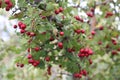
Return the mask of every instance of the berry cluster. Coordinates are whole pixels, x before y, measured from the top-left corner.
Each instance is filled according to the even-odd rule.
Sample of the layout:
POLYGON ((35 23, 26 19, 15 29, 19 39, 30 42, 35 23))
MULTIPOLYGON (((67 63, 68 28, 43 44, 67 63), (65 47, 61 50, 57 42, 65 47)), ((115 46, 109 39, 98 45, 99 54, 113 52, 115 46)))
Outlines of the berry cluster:
POLYGON ((83 19, 79 17, 81 16, 76 15, 78 16, 74 16, 75 19, 81 22, 83 22, 83 19))
POLYGON ((92 17, 95 15, 91 12, 87 12, 87 14, 86 12, 87 16, 92 17))
POLYGON ((113 45, 117 45, 117 41, 113 38, 111 40, 113 44, 113 45))
POLYGON ((58 10, 57 8, 54 12, 56 13, 54 14, 60 14, 58 13, 63 12, 64 9, 61 7, 60 6, 58 10))
POLYGON ((86 76, 88 74, 86 70, 82 69, 84 70, 82 70, 78 73, 74 73, 73 77, 74 76, 76 78, 82 78, 82 76, 86 76))
POLYGON ((85 32, 85 30, 83 29, 79 30, 81 29, 77 29, 73 31, 78 34, 82 33, 83 35, 85 32))
POLYGON ((113 13, 111 12, 106 12, 105 18, 107 18, 113 16, 113 13))
POLYGON ((27 59, 28 57, 28 63, 33 65, 35 67, 39 65, 40 63, 40 61, 33 59, 31 54, 28 54, 27 59))
POLYGON ((20 68, 24 67, 24 64, 22 63, 17 63, 16 66, 18 67, 22 67, 20 68))
POLYGON ((93 51, 89 48, 84 48, 80 49, 80 50, 78 54, 79 57, 88 57, 88 56, 93 54, 93 51))

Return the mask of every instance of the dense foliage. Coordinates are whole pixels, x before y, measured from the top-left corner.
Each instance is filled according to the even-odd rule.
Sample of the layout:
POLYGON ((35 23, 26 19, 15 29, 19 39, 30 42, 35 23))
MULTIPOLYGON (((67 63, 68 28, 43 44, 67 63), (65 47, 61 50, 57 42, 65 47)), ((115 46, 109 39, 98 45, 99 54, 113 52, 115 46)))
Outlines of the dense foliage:
MULTIPOLYGON (((109 71, 113 69, 113 66, 110 66, 110 65, 116 64, 119 59, 120 44, 119 39, 118 23, 116 20, 117 17, 119 19, 120 14, 119 13, 115 8, 111 8, 109 3, 118 6, 119 2, 115 2, 111 0, 105 0, 107 1, 101 0, 97 1, 89 0, 87 1, 87 5, 84 7, 80 5, 85 1, 79 0, 70 0, 73 2, 71 3, 67 0, 18 0, 17 8, 16 6, 14 9, 12 15, 9 19, 16 19, 20 20, 17 24, 12 27, 21 31, 15 33, 20 37, 20 40, 24 38, 24 44, 20 47, 23 47, 24 52, 25 56, 19 57, 18 56, 17 63, 18 61, 17 66, 20 67, 24 67, 24 64, 30 64, 37 68, 39 68, 44 69, 47 65, 48 69, 47 70, 49 75, 51 75, 51 68, 52 64, 60 65, 59 66, 59 67, 73 74, 72 76, 76 78, 80 78, 84 77, 89 79, 98 73, 93 74, 95 73, 92 70, 95 66, 93 62, 96 62, 92 60, 94 60, 101 56, 106 56, 110 58, 110 60, 99 59, 102 61, 108 63, 109 67, 109 71), (99 10, 102 14, 100 14, 95 11, 99 10), (89 74, 93 76, 90 77, 89 78, 89 74), (84 13, 84 15, 81 14, 84 13), (19 11, 18 13, 16 12, 19 11)), ((0 0, 0 5, 3 9, 5 7, 7 12, 8 11, 15 5, 14 0, 2 0, 1 2, 0 0)), ((112 76, 108 78, 108 79, 112 77, 112 76)), ((119 76, 118 79, 120 79, 119 76)))

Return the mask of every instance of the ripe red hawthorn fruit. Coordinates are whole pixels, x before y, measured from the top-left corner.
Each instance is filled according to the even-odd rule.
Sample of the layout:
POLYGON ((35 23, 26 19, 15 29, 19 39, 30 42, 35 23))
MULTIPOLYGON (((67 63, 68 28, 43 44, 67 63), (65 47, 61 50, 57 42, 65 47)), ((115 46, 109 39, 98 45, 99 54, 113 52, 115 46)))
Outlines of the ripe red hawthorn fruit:
POLYGON ((113 45, 117 45, 117 41, 116 40, 112 38, 111 40, 113 44, 113 45))
POLYGON ((19 29, 20 27, 23 23, 21 22, 22 21, 18 22, 19 29))
POLYGON ((103 30, 104 28, 105 27, 101 26, 100 25, 99 30, 103 30))
POLYGON ((83 69, 83 70, 80 71, 80 75, 81 74, 85 76, 87 76, 87 71, 83 69))
POLYGON ((112 55, 117 55, 118 54, 116 50, 113 50, 112 53, 112 55))
POLYGON ((45 61, 49 62, 50 61, 50 57, 48 55, 46 58, 45 56, 45 61))
POLYGON ((2 1, 0 1, 0 9, 2 5, 2 1))
POLYGON ((30 55, 29 53, 27 56, 28 59, 31 59, 32 57, 31 53, 30 55))
POLYGON ((83 30, 82 28, 81 33, 84 34, 85 32, 84 28, 83 30))
POLYGON ((20 31, 21 35, 22 34, 26 32, 26 30, 22 29, 20 31))
POLYGON ((16 66, 19 67, 21 65, 18 63, 16 63, 16 66))
POLYGON ((34 32, 30 32, 30 37, 34 37, 36 34, 34 32))
POLYGON ((30 52, 30 48, 28 48, 27 50, 28 54, 30 52))
POLYGON ((30 63, 35 67, 37 67, 40 63, 40 61, 36 60, 32 60, 30 61, 34 61, 30 63))
POLYGON ((63 36, 64 34, 65 33, 61 31, 59 34, 61 35, 59 36, 63 36))
POLYGON ((81 57, 87 57, 93 54, 93 53, 92 49, 88 48, 81 48, 79 51, 78 56, 81 57))
POLYGON ((23 66, 24 68, 24 64, 20 64, 21 69, 23 66))
POLYGON ((89 59, 89 64, 92 64, 92 59, 89 59))
POLYGON ((54 39, 54 37, 52 36, 48 39, 51 41, 55 40, 54 39))
POLYGON ((111 12, 106 12, 105 18, 107 18, 113 16, 113 13, 111 12))
POLYGON ((91 8, 90 11, 94 13, 95 9, 93 8, 91 8))
POLYGON ((13 6, 12 2, 11 2, 8 4, 9 8, 12 8, 13 6))
POLYGON ((47 71, 48 75, 51 75, 51 66, 48 66, 47 71))
POLYGON ((72 75, 76 78, 82 78, 82 74, 78 73, 75 73, 72 75))
POLYGON ((102 45, 102 42, 100 41, 99 40, 98 45, 102 45))
POLYGON ((93 17, 94 16, 92 12, 88 12, 86 13, 89 17, 93 17))
POLYGON ((70 54, 71 53, 73 52, 72 48, 68 48, 67 50, 70 54))
POLYGON ((34 49, 37 53, 40 49, 40 47, 35 47, 34 49))
POLYGON ((75 19, 79 21, 83 22, 83 19, 78 16, 74 16, 75 19))
POLYGON ((26 24, 21 24, 21 29, 25 29, 26 28, 26 24))
POLYGON ((81 32, 81 30, 79 29, 75 30, 74 31, 78 34, 82 33, 81 32))
POLYGON ((60 12, 60 10, 58 8, 56 11, 55 9, 55 14, 59 14, 60 12))
POLYGON ((6 11, 8 11, 10 10, 9 6, 6 6, 5 10, 6 8, 6 11))
POLYGON ((91 31, 91 35, 93 35, 93 36, 97 33, 94 31, 95 30, 91 31))
POLYGON ((63 47, 63 43, 62 42, 58 42, 58 46, 61 50, 63 47))
POLYGON ((30 32, 26 32, 26 35, 29 36, 30 36, 30 32))
POLYGON ((4 0, 5 4, 9 4, 10 2, 10 0, 4 0))
POLYGON ((30 64, 33 64, 34 62, 34 60, 32 59, 28 59, 28 63, 30 64))
POLYGON ((16 29, 17 27, 17 25, 15 25, 12 27, 16 29))
POLYGON ((59 9, 59 12, 63 12, 63 8, 61 6, 59 9))
POLYGON ((117 51, 120 51, 120 48, 118 48, 117 51))

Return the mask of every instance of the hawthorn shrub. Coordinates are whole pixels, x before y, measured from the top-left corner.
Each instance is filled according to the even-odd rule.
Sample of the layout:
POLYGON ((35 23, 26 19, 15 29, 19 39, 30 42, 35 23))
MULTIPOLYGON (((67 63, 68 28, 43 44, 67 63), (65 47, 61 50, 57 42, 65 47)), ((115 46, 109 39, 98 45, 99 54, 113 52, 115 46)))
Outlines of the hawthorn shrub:
POLYGON ((22 39, 24 39, 23 46, 25 53, 25 56, 21 58, 18 57, 17 62, 17 66, 20 67, 24 67, 24 64, 30 64, 34 67, 44 69, 46 65, 48 67, 47 71, 49 76, 50 74, 51 76, 51 70, 52 64, 54 64, 58 65, 65 70, 73 74, 72 76, 75 78, 79 79, 83 77, 87 77, 89 79, 88 75, 89 75, 91 70, 93 70, 88 66, 91 66, 94 61, 92 60, 98 58, 95 56, 99 55, 102 56, 106 55, 106 54, 110 56, 113 61, 116 61, 116 56, 119 56, 120 47, 119 36, 118 24, 117 24, 115 19, 119 17, 120 15, 118 11, 114 8, 111 8, 110 3, 114 5, 120 4, 111 0, 87 1, 87 3, 86 7, 84 7, 80 4, 85 1, 79 0, 70 0, 73 2, 71 3, 70 4, 69 0, 18 0, 17 5, 18 7, 14 7, 15 6, 15 1, 13 0, 1 0, 0 3, 0 7, 5 8, 7 12, 8 11, 13 7, 12 11, 12 15, 9 19, 17 19, 20 21, 12 27, 20 31, 15 33, 22 39), (100 11, 102 14, 97 13, 97 10, 101 10, 100 11), (84 15, 81 14, 84 13, 84 15))

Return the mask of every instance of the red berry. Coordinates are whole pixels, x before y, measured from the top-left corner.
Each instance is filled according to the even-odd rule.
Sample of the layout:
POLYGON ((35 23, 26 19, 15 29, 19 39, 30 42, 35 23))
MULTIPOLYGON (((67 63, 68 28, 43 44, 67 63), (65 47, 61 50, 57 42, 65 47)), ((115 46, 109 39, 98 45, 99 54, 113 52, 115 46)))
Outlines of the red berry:
POLYGON ((12 2, 11 2, 8 4, 9 8, 12 8, 13 6, 12 2))
POLYGON ((22 22, 18 22, 18 25, 21 30, 21 27, 20 27, 23 23, 22 22))
POLYGON ((20 64, 21 69, 23 66, 24 68, 24 64, 20 64))
POLYGON ((99 40, 98 45, 101 45, 103 43, 100 41, 99 40))
POLYGON ((5 4, 9 4, 10 2, 10 0, 5 0, 5 2, 4 0, 5 4))
POLYGON ((78 16, 75 16, 74 18, 79 21, 83 22, 83 19, 78 16))
POLYGON ((12 26, 15 28, 17 28, 17 25, 12 26))
POLYGON ((58 46, 61 50, 63 48, 63 44, 64 43, 60 42, 59 41, 58 46))
POLYGON ((26 25, 25 24, 21 24, 21 29, 25 29, 26 27, 26 25))
POLYGON ((92 12, 88 12, 86 13, 89 17, 93 17, 94 16, 92 12))
POLYGON ((92 60, 90 58, 89 60, 89 64, 92 64, 92 60))
POLYGON ((30 55, 29 53, 27 56, 28 59, 31 59, 32 57, 31 53, 30 55))
POLYGON ((59 33, 61 37, 62 36, 64 35, 64 32, 61 32, 59 33))
POLYGON ((21 29, 20 32, 22 34, 26 32, 26 30, 21 29))
POLYGON ((82 30, 78 29, 74 31, 78 34, 82 33, 81 32, 81 31, 82 30))
POLYGON ((85 77, 87 75, 87 71, 86 70, 82 70, 82 73, 85 77))
POLYGON ((49 40, 52 41, 55 39, 51 36, 49 40))
POLYGON ((6 8, 6 11, 8 11, 10 10, 9 6, 6 6, 5 10, 6 8))
POLYGON ((118 48, 117 51, 120 51, 120 48, 118 48))
POLYGON ((100 25, 99 30, 103 30, 104 28, 105 27, 101 26, 100 25))
POLYGON ((59 9, 59 12, 63 12, 63 8, 61 6, 59 9))
POLYGON ((46 58, 45 56, 45 61, 49 62, 50 61, 50 57, 48 55, 46 58))
POLYGON ((85 32, 86 31, 82 29, 81 32, 82 33, 84 34, 85 32))
POLYGON ((35 67, 39 65, 37 63, 33 63, 31 64, 35 67))
POLYGON ((33 59, 29 59, 28 62, 29 63, 31 64, 35 62, 34 61, 33 59))
POLYGON ((36 35, 34 32, 30 32, 30 37, 32 37, 36 35))
POLYGON ((30 36, 30 32, 26 32, 27 36, 30 36))
POLYGON ((91 8, 90 11, 93 12, 94 12, 94 8, 91 8))
POLYGON ((16 63, 16 66, 19 67, 21 65, 18 63, 16 63))
POLYGON ((96 33, 94 30, 90 32, 92 33, 91 34, 94 36, 96 33))
POLYGON ((40 47, 35 47, 34 49, 35 51, 39 51, 40 49, 40 47))
POLYGON ((58 8, 56 11, 55 9, 55 14, 60 14, 58 13, 60 12, 58 8))
POLYGON ((112 55, 114 55, 118 54, 116 50, 113 50, 112 53, 112 55))

